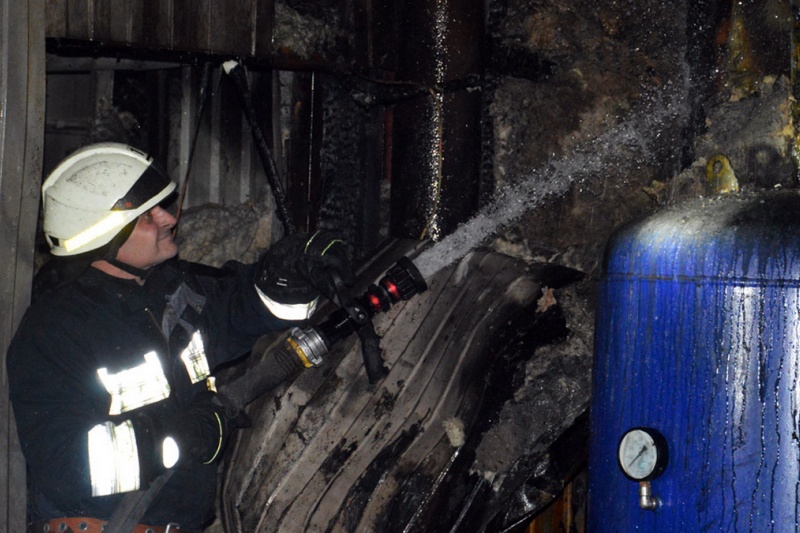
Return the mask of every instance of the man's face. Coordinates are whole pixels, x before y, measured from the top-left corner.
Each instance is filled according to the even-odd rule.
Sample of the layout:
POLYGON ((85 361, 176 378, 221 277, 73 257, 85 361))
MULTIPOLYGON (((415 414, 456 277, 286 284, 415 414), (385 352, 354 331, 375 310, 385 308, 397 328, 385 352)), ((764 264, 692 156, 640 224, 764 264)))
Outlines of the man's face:
POLYGON ((130 236, 120 248, 117 255, 117 259, 122 262, 141 269, 146 269, 161 263, 173 257, 178 253, 178 248, 173 239, 172 230, 176 223, 176 217, 157 205, 145 213, 140 215, 130 236))

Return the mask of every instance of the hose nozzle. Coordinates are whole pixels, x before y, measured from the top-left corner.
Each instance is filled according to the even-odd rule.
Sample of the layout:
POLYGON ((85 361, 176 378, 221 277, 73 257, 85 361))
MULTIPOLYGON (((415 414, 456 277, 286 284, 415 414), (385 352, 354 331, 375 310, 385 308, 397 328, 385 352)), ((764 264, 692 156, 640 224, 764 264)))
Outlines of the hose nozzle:
POLYGON ((388 311, 395 302, 408 300, 415 295, 427 290, 427 284, 418 269, 411 260, 403 256, 386 273, 377 284, 371 284, 363 298, 373 314, 388 311))
POLYGON ((242 408, 269 390, 274 388, 305 368, 321 366, 324 357, 335 344, 353 333, 357 333, 360 339, 366 372, 370 384, 377 383, 386 373, 381 356, 380 339, 374 330, 371 319, 376 313, 388 311, 394 303, 407 300, 414 296, 427 290, 428 286, 416 266, 407 257, 401 257, 376 284, 372 284, 361 298, 357 298, 342 308, 336 310, 317 325, 291 329, 289 335, 280 339, 272 335, 266 335, 257 341, 252 352, 260 354, 260 360, 255 368, 221 390, 237 407, 242 408))
POLYGON ((306 366, 316 366, 321 364, 322 356, 341 340, 353 333, 358 333, 361 342, 365 365, 370 383, 376 383, 385 372, 380 352, 379 338, 372 327, 371 319, 375 314, 388 311, 394 303, 407 300, 428 289, 427 284, 417 268, 408 258, 402 257, 385 274, 377 284, 372 284, 361 298, 354 299, 352 303, 334 312, 318 325, 308 327, 303 330, 293 330, 288 342, 306 366))

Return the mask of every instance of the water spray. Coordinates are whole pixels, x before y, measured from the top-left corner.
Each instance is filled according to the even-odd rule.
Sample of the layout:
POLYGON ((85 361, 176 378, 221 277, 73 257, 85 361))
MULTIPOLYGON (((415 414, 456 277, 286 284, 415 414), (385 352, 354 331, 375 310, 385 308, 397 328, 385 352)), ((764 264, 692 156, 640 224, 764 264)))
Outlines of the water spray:
POLYGON ((524 215, 542 206, 547 199, 561 196, 574 185, 588 186, 610 171, 620 175, 636 173, 639 168, 659 163, 658 151, 653 148, 658 144, 664 126, 675 121, 685 122, 690 112, 685 96, 690 88, 681 80, 689 78, 685 73, 682 78, 666 85, 660 93, 645 97, 642 108, 609 128, 597 137, 585 139, 561 157, 552 159, 517 182, 498 189, 493 200, 467 221, 415 258, 415 264, 425 279, 458 260, 491 236, 500 228, 517 220, 524 215))
POLYGON ((399 259, 376 284, 371 284, 361 296, 343 302, 341 298, 335 298, 338 308, 317 324, 300 328, 292 328, 284 339, 276 344, 274 336, 266 335, 255 343, 252 352, 261 356, 260 361, 245 374, 220 388, 220 392, 239 409, 243 407, 303 369, 320 366, 324 356, 339 342, 354 333, 359 336, 367 377, 370 384, 374 384, 387 373, 381 356, 380 339, 375 332, 372 321, 375 315, 389 311, 394 304, 408 300, 414 296, 427 290, 427 283, 414 263, 405 256, 399 259))

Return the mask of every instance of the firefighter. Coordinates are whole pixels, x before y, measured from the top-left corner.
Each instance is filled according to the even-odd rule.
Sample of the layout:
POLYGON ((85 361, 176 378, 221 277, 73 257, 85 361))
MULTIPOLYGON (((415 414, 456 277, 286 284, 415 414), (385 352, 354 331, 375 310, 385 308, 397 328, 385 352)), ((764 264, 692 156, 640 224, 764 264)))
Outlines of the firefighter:
POLYGON ((200 531, 213 519, 217 465, 230 432, 242 424, 241 416, 214 390, 213 373, 217 367, 246 355, 259 336, 301 323, 313 314, 319 294, 317 288, 332 271, 351 282, 345 244, 324 234, 294 234, 279 241, 258 263, 247 265, 232 260, 219 269, 179 260, 172 230, 177 220, 163 205, 173 197, 176 185, 163 174, 146 154, 123 144, 101 143, 78 150, 59 164, 42 185, 43 229, 53 257, 36 275, 33 300, 10 344, 6 360, 11 399, 28 471, 29 531, 99 531, 123 503, 125 494, 142 494, 157 479, 163 484, 139 522, 138 531, 200 531))

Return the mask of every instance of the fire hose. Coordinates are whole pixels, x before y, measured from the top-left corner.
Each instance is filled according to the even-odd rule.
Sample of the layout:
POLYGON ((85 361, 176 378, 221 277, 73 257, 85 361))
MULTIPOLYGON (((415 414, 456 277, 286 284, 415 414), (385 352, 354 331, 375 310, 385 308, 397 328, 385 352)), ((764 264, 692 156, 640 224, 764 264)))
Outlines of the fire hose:
MULTIPOLYGON (((219 391, 229 406, 239 411, 305 368, 318 367, 323 363, 323 358, 336 344, 355 332, 361 341, 362 355, 369 383, 374 384, 386 374, 381 355, 380 338, 375 331, 372 320, 375 315, 389 310, 395 303, 406 300, 427 290, 427 284, 417 267, 406 257, 401 257, 376 284, 371 284, 363 295, 357 298, 346 298, 341 291, 326 295, 338 308, 317 325, 291 329, 283 340, 273 347, 274 337, 264 336, 255 343, 251 352, 259 361, 241 376, 219 386, 219 391)), ((238 62, 229 61, 224 66, 226 72, 231 76, 241 96, 245 114, 250 124, 257 150, 264 166, 276 202, 278 215, 287 234, 292 233, 294 229, 285 201, 275 163, 268 149, 253 107, 244 70, 238 62)), ((115 510, 107 524, 107 533, 123 533, 132 529, 172 475, 171 469, 153 481, 148 489, 129 492, 115 510)), ((335 280, 334 287, 341 287, 340 280, 335 280)))
POLYGON ((252 352, 254 357, 260 357, 259 361, 243 375, 219 387, 220 393, 236 408, 241 409, 270 390, 276 387, 303 369, 320 366, 324 356, 339 342, 355 332, 359 336, 364 363, 369 383, 374 384, 387 373, 381 356, 380 339, 375 332, 372 321, 375 315, 389 310, 397 302, 404 301, 427 290, 427 284, 417 268, 408 257, 401 257, 376 284, 371 284, 361 296, 347 300, 336 297, 338 308, 317 324, 299 328, 292 328, 281 342, 274 346, 274 337, 264 336, 255 343, 252 352))
MULTIPOLYGON (((302 328, 292 328, 286 337, 273 348, 273 338, 265 336, 255 343, 252 352, 254 356, 260 356, 259 362, 241 376, 219 386, 219 391, 229 407, 239 410, 290 378, 305 368, 320 366, 324 356, 339 342, 353 333, 358 334, 361 341, 363 358, 369 382, 374 385, 385 373, 378 337, 373 328, 372 319, 377 314, 388 311, 395 303, 406 300, 427 290, 427 284, 416 266, 406 257, 401 257, 376 284, 371 284, 361 297, 344 302, 337 295, 336 302, 339 307, 318 324, 302 328)), ((169 470, 153 481, 147 490, 129 492, 114 512, 106 527, 107 533, 123 533, 131 530, 172 475, 173 470, 169 470)))
MULTIPOLYGON (((286 381, 304 369, 322 365, 324 356, 338 343, 354 333, 359 336, 366 374, 370 384, 376 384, 387 372, 381 356, 380 338, 375 331, 372 320, 375 315, 389 311, 395 303, 406 300, 427 290, 427 284, 417 267, 406 257, 401 257, 376 284, 371 284, 360 297, 348 298, 343 293, 341 280, 335 278, 333 293, 324 295, 338 307, 318 324, 302 328, 294 327, 276 345, 273 336, 267 335, 260 338, 251 349, 252 357, 259 357, 258 362, 241 376, 219 385, 218 390, 228 407, 241 411, 249 404, 286 381)), ((233 80, 241 97, 245 114, 250 124, 257 150, 264 166, 276 202, 277 212, 287 234, 294 231, 275 164, 257 120, 250 96, 244 71, 239 62, 229 61, 223 67, 233 80)), ((136 524, 172 474, 171 469, 157 478, 147 490, 131 492, 125 497, 112 516, 108 524, 109 533, 123 533, 136 524)))

